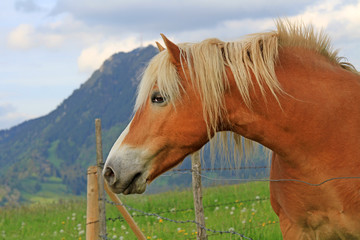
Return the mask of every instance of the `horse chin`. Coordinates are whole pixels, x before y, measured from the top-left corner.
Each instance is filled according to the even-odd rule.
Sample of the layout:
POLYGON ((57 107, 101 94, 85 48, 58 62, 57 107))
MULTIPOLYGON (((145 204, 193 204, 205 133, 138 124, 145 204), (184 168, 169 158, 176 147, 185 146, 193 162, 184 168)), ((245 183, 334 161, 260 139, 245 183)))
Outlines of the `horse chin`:
POLYGON ((142 185, 135 184, 133 185, 132 185, 127 188, 122 192, 124 195, 133 194, 143 194, 141 193, 145 192, 146 188, 146 184, 140 184, 142 185))
POLYGON ((119 194, 121 193, 125 195, 134 194, 141 194, 144 192, 145 192, 147 185, 145 174, 139 173, 138 173, 127 183, 126 184, 122 183, 115 184, 115 185, 110 187, 113 192, 119 194))
POLYGON ((140 177, 141 178, 139 178, 128 185, 122 193, 125 195, 132 194, 143 194, 141 193, 145 192, 147 184, 146 185, 146 181, 140 177))

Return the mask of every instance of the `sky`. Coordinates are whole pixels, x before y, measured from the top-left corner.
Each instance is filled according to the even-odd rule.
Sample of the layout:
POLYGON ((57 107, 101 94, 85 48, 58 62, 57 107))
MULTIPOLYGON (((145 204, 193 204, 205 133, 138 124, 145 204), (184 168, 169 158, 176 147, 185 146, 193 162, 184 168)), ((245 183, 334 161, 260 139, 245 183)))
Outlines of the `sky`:
POLYGON ((24 121, 45 115, 55 109, 58 105, 91 76, 92 72, 100 67, 103 61, 115 53, 121 51, 127 52, 139 47, 149 45, 161 40, 159 33, 163 33, 175 42, 197 42, 207 38, 216 37, 225 41, 237 40, 245 34, 275 30, 274 19, 284 17, 294 21, 300 21, 314 25, 316 29, 324 29, 331 38, 335 49, 340 49, 339 55, 344 56, 359 70, 360 66, 360 0, 299 0, 295 1, 283 0, 156 0, 25 0, 1 0, 0 5, 0 129, 7 129, 24 121))

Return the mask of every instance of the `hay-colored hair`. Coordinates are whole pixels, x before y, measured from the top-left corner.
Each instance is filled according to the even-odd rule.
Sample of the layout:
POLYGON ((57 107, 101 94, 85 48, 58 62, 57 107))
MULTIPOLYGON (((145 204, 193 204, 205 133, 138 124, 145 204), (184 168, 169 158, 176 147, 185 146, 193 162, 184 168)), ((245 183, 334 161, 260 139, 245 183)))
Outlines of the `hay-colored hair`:
MULTIPOLYGON (((342 58, 337 56, 337 52, 331 49, 329 37, 322 32, 316 33, 312 26, 306 26, 302 24, 292 24, 288 21, 277 20, 277 31, 249 35, 243 40, 231 42, 224 42, 217 39, 208 39, 198 43, 178 44, 181 54, 185 59, 185 63, 190 70, 192 84, 199 92, 203 106, 204 118, 208 127, 208 132, 216 132, 217 120, 225 116, 225 110, 223 98, 224 92, 227 87, 227 76, 225 70, 226 65, 232 72, 239 91, 246 106, 251 109, 250 91, 253 87, 253 82, 250 77, 253 72, 256 82, 266 100, 266 89, 277 99, 278 94, 284 93, 276 77, 274 67, 278 57, 278 48, 294 46, 307 48, 315 51, 325 56, 331 61, 351 71, 356 72, 352 64, 341 62, 342 58)), ((171 62, 167 51, 162 51, 152 59, 144 73, 139 89, 135 107, 135 111, 142 107, 148 98, 155 84, 161 93, 169 98, 174 105, 180 98, 182 84, 175 67, 171 62)), ((243 144, 241 136, 233 134, 232 142, 227 142, 230 138, 222 133, 220 144, 226 149, 228 144, 237 146, 234 156, 244 153, 243 146, 247 146, 245 150, 250 149, 251 144, 243 144)))

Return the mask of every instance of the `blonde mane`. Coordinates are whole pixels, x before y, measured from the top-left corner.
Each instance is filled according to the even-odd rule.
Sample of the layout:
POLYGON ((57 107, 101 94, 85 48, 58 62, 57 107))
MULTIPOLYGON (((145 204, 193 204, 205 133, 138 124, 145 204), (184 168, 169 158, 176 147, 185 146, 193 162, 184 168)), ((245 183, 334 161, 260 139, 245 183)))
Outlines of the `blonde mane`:
MULTIPOLYGON (((243 40, 231 42, 224 42, 217 39, 208 39, 198 43, 187 43, 178 45, 187 66, 192 74, 191 79, 193 86, 198 90, 203 103, 204 115, 208 128, 208 133, 216 131, 216 121, 226 115, 223 98, 224 92, 227 87, 227 76, 225 70, 226 65, 232 72, 239 91, 246 106, 251 110, 250 90, 254 87, 250 76, 253 72, 257 83, 266 101, 266 89, 277 99, 278 94, 284 93, 275 74, 275 64, 278 58, 278 49, 282 47, 301 47, 313 50, 325 56, 331 61, 352 72, 356 72, 355 68, 349 63, 341 62, 343 58, 337 56, 337 52, 331 49, 329 37, 322 32, 316 33, 312 26, 306 26, 302 24, 292 24, 288 21, 277 20, 277 31, 249 35, 243 40)), ((152 59, 144 73, 138 89, 138 95, 135 106, 135 112, 145 104, 154 86, 157 86, 161 94, 168 97, 173 104, 180 99, 182 85, 174 65, 170 62, 168 51, 162 51, 152 59)), ((247 140, 244 145, 241 136, 232 133, 233 138, 229 138, 226 134, 222 133, 217 137, 224 154, 226 154, 228 145, 237 146, 233 155, 235 159, 240 155, 252 148, 247 140)))

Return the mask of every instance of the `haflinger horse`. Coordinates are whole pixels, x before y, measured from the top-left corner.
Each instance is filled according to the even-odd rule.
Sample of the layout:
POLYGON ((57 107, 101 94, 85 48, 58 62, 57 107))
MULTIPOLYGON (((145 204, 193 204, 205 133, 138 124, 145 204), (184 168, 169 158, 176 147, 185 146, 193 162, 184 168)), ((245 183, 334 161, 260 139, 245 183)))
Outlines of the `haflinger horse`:
POLYGON ((284 239, 360 239, 360 151, 360 75, 350 63, 344 62, 332 48, 328 36, 322 32, 316 32, 312 26, 291 23, 287 20, 277 20, 277 31, 249 35, 240 41, 226 42, 215 39, 208 39, 198 43, 175 44, 162 35, 167 49, 159 46, 160 52, 150 62, 144 73, 139 86, 133 119, 112 147, 102 173, 113 192, 126 194, 143 193, 147 185, 161 174, 177 165, 188 155, 198 150, 216 135, 227 131, 233 133, 238 148, 242 147, 240 136, 259 143, 272 150, 270 181, 271 204, 280 221, 280 226, 284 239))

